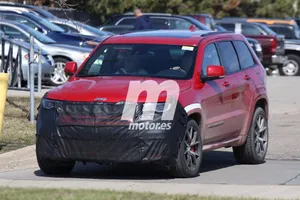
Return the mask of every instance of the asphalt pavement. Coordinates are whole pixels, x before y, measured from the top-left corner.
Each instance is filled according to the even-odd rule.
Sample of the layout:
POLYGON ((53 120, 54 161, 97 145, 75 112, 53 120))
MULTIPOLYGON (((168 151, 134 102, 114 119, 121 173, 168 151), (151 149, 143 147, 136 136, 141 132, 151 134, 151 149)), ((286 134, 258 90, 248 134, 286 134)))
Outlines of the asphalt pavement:
POLYGON ((25 187, 33 186, 38 187, 52 187, 114 189, 174 193, 185 193, 205 195, 242 196, 253 197, 286 198, 293 199, 300 198, 300 92, 299 88, 300 82, 300 77, 268 77, 267 83, 269 95, 270 109, 270 119, 269 123, 270 133, 270 138, 269 149, 266 162, 260 165, 237 165, 234 159, 230 148, 206 153, 203 162, 200 172, 200 176, 188 179, 175 179, 168 177, 164 171, 150 166, 124 166, 126 165, 105 167, 95 164, 88 163, 87 165, 77 164, 72 173, 66 177, 48 177, 43 174, 37 166, 34 155, 34 147, 29 147, 23 151, 11 152, 5 155, 0 155, 0 166, 3 170, 0 173, 0 186, 25 187))

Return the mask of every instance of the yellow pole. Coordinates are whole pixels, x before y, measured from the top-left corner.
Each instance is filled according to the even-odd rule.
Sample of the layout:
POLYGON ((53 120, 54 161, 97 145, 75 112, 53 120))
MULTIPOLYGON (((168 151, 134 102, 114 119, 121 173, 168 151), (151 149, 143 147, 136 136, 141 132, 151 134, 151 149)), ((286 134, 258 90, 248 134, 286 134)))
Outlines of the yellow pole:
POLYGON ((9 74, 7 73, 0 73, 0 136, 2 133, 2 129, 4 114, 5 107, 6 101, 6 99, 8 87, 9 74))

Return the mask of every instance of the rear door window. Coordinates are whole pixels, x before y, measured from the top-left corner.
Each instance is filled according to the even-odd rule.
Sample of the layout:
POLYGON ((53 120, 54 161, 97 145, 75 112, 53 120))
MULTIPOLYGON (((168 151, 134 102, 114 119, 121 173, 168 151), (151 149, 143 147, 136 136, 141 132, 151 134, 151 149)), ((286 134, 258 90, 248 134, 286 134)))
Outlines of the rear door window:
POLYGON ((233 45, 232 42, 228 41, 223 41, 225 42, 219 42, 218 45, 222 62, 222 64, 225 68, 226 70, 226 74, 231 74, 239 71, 240 69, 238 58, 238 57, 235 50, 233 45))
POLYGON ((203 60, 202 67, 202 72, 200 72, 204 75, 202 76, 206 76, 207 74, 207 67, 211 65, 221 65, 219 57, 216 46, 213 42, 212 44, 209 44, 205 49, 203 60))
POLYGON ((190 28, 192 24, 189 22, 185 20, 180 19, 176 19, 177 18, 173 19, 169 19, 170 27, 170 29, 173 29, 186 30, 190 28))
POLYGON ((242 27, 242 34, 247 35, 263 35, 263 34, 259 28, 253 25, 246 24, 242 24, 241 29, 242 27))
POLYGON ((4 33, 9 39, 18 40, 26 42, 29 42, 29 40, 27 36, 22 33, 18 30, 12 27, 6 25, 2 25, 1 29, 4 33))
POLYGON ((170 29, 170 25, 168 20, 167 18, 151 17, 152 25, 154 29, 170 29))
POLYGON ((241 66, 242 69, 246 69, 251 67, 255 65, 255 63, 251 53, 249 50, 249 49, 245 43, 241 41, 235 41, 233 42, 236 49, 241 66))
POLYGON ((124 18, 117 24, 120 25, 134 25, 136 21, 136 19, 134 18, 124 18))

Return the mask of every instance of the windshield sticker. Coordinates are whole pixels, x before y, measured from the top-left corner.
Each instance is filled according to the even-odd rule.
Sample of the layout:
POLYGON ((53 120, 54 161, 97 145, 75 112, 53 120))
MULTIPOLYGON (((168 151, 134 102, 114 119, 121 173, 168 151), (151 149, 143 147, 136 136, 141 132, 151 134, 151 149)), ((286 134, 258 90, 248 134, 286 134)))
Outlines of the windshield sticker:
POLYGON ((182 46, 182 50, 193 51, 194 49, 194 47, 190 46, 182 46))

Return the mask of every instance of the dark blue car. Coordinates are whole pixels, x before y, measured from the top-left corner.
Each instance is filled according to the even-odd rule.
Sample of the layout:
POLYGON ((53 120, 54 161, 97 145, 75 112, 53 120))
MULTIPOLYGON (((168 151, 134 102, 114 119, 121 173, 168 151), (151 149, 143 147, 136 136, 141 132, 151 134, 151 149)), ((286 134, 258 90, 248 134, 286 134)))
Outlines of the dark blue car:
POLYGON ((0 11, 0 19, 5 20, 9 20, 25 24, 30 27, 38 31, 43 33, 58 43, 62 44, 66 44, 75 46, 94 47, 86 43, 88 41, 93 41, 98 43, 99 42, 106 38, 107 36, 98 37, 76 34, 66 33, 65 30, 56 25, 52 23, 48 20, 34 14, 26 12, 3 11, 0 11))

